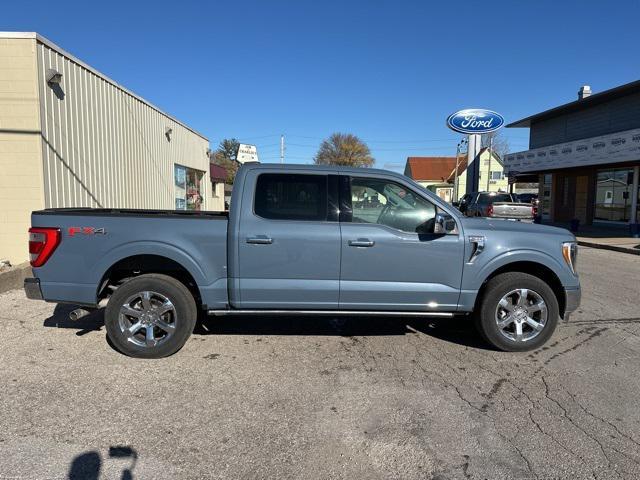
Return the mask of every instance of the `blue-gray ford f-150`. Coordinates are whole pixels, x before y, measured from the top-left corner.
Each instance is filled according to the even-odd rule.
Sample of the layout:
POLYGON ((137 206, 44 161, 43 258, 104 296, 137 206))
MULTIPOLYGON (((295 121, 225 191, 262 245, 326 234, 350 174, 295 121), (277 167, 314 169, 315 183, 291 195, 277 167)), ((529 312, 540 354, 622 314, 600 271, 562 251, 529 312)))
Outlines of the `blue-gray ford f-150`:
POLYGON ((289 165, 247 164, 240 169, 234 183, 230 213, 105 209, 52 209, 33 212, 29 246, 34 277, 24 281, 27 297, 94 307, 107 298, 105 321, 108 336, 119 350, 130 356, 154 358, 170 355, 182 347, 194 328, 199 308, 213 315, 293 314, 437 316, 472 315, 483 337, 495 347, 510 352, 537 348, 550 338, 559 319, 576 309, 580 300, 580 284, 575 268, 577 248, 574 235, 563 229, 503 220, 464 217, 454 208, 403 175, 381 170, 289 165))

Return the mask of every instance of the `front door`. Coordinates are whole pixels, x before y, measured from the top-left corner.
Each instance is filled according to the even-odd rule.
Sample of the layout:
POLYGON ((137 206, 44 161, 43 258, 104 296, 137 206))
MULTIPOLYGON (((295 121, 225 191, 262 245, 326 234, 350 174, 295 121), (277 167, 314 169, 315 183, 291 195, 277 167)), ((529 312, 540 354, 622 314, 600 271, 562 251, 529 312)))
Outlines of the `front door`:
POLYGON ((234 303, 238 308, 333 309, 338 308, 340 256, 340 229, 335 208, 329 209, 328 176, 324 174, 262 173, 255 169, 246 177, 246 185, 256 185, 255 191, 246 192, 242 199, 239 233, 237 238, 239 286, 234 303))
POLYGON ((351 212, 341 197, 342 257, 341 261, 340 308, 364 310, 446 311, 453 311, 457 308, 462 277, 464 242, 461 234, 436 235, 432 233, 437 207, 426 198, 401 183, 384 179, 355 177, 344 183, 345 187, 340 190, 343 198, 346 194, 351 212))
POLYGON ((568 222, 576 217, 576 178, 574 175, 562 174, 558 174, 555 179, 556 185, 556 195, 554 196, 555 210, 554 220, 560 222, 568 222))

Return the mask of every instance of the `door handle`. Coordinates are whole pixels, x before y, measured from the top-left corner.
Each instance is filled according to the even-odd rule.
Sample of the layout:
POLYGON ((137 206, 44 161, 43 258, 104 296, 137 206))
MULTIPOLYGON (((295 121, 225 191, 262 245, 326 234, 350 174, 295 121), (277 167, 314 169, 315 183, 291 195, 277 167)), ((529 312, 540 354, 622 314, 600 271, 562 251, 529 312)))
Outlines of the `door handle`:
POLYGON ((265 235, 257 235, 259 236, 251 237, 247 237, 246 239, 246 243, 251 244, 257 244, 266 245, 271 244, 273 243, 273 239, 268 237, 265 235))
POLYGON ((358 247, 373 247, 375 244, 375 242, 371 240, 364 238, 360 238, 356 240, 349 240, 348 243, 349 246, 358 247))

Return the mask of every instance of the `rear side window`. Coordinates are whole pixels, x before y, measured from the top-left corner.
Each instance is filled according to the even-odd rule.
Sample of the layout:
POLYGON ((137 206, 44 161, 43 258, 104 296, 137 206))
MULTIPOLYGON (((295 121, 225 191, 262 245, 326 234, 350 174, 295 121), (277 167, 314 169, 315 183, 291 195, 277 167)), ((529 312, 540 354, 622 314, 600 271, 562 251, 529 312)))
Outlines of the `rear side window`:
POLYGON ((325 221, 327 217, 327 175, 281 174, 261 174, 258 178, 256 188, 254 210, 257 215, 266 219, 312 221, 325 221))
POLYGON ((512 202, 512 198, 510 194, 483 194, 485 193, 479 195, 478 203, 486 204, 490 204, 500 202, 512 202))

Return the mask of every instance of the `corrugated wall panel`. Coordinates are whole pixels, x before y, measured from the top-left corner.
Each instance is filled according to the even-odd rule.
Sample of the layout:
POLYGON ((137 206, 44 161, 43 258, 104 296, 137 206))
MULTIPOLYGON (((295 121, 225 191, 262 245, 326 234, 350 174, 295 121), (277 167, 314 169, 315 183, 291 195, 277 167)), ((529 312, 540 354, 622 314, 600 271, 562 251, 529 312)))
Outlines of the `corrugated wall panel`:
POLYGON ((45 45, 39 42, 37 47, 43 143, 44 190, 46 207, 72 207, 76 206, 174 209, 174 163, 204 171, 202 190, 204 209, 208 208, 210 183, 207 154, 208 141, 110 82, 45 45), (51 67, 63 74, 60 88, 52 88, 46 84, 46 73, 51 67), (167 127, 172 129, 171 141, 167 140, 165 133, 167 127))
POLYGON ((566 114, 533 124, 530 131, 530 149, 539 148, 551 145, 633 129, 640 128, 640 94, 633 94, 579 111, 566 114))

